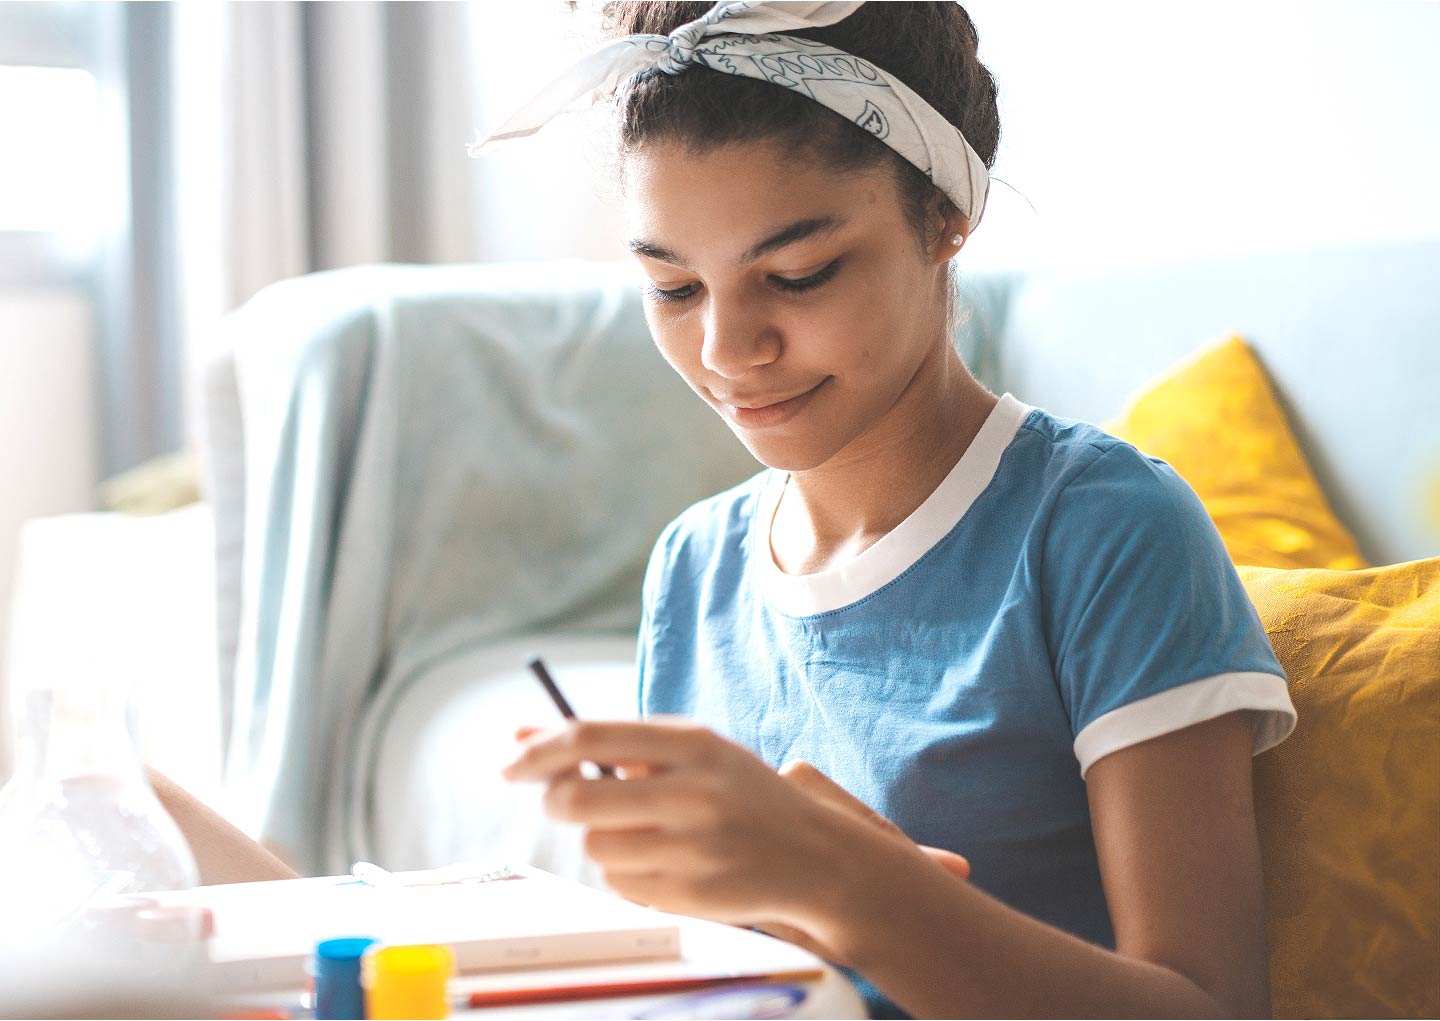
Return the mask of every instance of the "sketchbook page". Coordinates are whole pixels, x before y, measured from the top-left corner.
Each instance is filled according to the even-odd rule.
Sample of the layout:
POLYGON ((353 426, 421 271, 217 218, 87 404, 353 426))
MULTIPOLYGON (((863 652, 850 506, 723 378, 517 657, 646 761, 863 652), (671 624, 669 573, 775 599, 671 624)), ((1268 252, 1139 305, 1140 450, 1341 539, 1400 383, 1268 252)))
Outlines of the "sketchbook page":
MULTIPOLYGON (((216 963, 267 958, 309 957, 318 941, 343 936, 369 936, 392 944, 445 943, 455 945, 551 937, 559 948, 573 935, 613 933, 631 936, 638 932, 672 930, 667 956, 674 957, 678 936, 671 916, 531 868, 517 868, 518 877, 478 883, 454 882, 441 885, 374 887, 345 876, 212 886, 154 895, 163 902, 202 904, 215 912, 215 931, 210 954, 216 963)), ((402 881, 427 874, 394 873, 402 881)))

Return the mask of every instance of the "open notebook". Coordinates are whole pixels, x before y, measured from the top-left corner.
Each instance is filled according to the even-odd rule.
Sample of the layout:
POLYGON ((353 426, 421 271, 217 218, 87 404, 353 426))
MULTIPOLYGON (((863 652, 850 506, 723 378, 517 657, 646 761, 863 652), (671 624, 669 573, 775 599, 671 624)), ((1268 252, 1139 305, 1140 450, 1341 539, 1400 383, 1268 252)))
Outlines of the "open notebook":
MULTIPOLYGON (((227 990, 303 987, 308 959, 321 939, 350 936, 372 937, 393 944, 445 943, 454 951, 457 974, 627 961, 680 959, 680 930, 674 917, 523 865, 515 868, 515 877, 478 882, 459 879, 439 885, 370 886, 346 876, 213 886, 152 895, 166 904, 203 904, 215 913, 211 951, 216 985, 227 990)), ((403 883, 432 878, 434 873, 396 872, 393 877, 403 883)))

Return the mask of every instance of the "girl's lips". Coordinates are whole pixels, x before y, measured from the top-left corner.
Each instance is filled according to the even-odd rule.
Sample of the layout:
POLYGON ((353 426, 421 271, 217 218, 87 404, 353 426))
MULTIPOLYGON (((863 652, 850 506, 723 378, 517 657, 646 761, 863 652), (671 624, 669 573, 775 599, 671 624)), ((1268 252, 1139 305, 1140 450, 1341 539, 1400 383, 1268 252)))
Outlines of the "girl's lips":
POLYGON ((795 397, 773 404, 757 408, 747 408, 721 402, 722 407, 727 415, 740 426, 748 428, 761 428, 777 425, 787 421, 801 410, 811 398, 832 377, 828 377, 809 390, 795 397))

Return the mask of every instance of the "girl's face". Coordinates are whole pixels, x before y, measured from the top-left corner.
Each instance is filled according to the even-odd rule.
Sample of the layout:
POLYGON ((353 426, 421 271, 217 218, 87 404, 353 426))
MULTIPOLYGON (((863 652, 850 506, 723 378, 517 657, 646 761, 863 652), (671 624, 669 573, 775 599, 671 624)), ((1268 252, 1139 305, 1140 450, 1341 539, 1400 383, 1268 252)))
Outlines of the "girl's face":
POLYGON ((839 175, 809 159, 788 159, 768 144, 732 145, 695 156, 678 145, 662 144, 634 153, 625 164, 631 248, 650 279, 644 304, 649 327, 664 357, 764 465, 799 472, 825 463, 880 424, 926 365, 933 365, 946 348, 944 314, 945 262, 952 250, 921 256, 888 170, 839 175))

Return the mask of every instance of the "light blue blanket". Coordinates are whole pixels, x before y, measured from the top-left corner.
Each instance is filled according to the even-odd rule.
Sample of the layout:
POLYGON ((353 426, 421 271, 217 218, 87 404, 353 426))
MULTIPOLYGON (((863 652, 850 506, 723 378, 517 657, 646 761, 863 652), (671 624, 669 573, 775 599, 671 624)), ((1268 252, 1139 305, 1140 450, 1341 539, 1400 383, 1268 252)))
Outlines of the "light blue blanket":
POLYGON ((238 649, 228 707, 227 809, 245 830, 286 847, 303 873, 343 873, 367 843, 365 772, 386 705, 427 664, 498 636, 550 627, 634 634, 643 564, 662 526, 686 505, 752 474, 759 466, 662 360, 650 341, 629 268, 559 262, 533 266, 370 266, 317 274, 272 285, 231 316, 229 328, 244 432, 245 498, 238 649))

